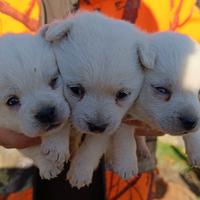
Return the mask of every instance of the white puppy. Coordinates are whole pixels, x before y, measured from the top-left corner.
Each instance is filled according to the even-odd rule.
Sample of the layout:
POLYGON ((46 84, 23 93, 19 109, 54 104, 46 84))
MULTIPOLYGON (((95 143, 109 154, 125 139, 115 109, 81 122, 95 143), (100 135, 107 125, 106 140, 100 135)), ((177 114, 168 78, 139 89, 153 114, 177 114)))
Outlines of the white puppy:
POLYGON ((200 45, 188 37, 177 33, 168 32, 164 32, 151 35, 149 43, 151 48, 149 52, 152 56, 152 52, 154 52, 151 63, 154 63, 154 69, 150 70, 145 70, 145 76, 144 83, 139 96, 130 113, 136 118, 145 121, 153 127, 158 129, 171 135, 185 135, 184 138, 186 145, 186 150, 189 155, 189 159, 192 164, 200 166, 200 133, 193 133, 199 130, 200 124, 200 67, 200 45))
POLYGON ((133 128, 125 125, 120 125, 122 118, 138 96, 143 80, 143 69, 140 62, 146 62, 142 65, 148 67, 153 65, 147 64, 150 59, 142 52, 148 47, 145 41, 145 34, 142 33, 131 24, 123 21, 111 19, 95 12, 96 13, 81 13, 62 21, 58 21, 50 25, 46 33, 46 40, 53 42, 53 46, 57 59, 58 65, 64 80, 64 93, 72 109, 72 122, 76 129, 83 133, 87 133, 86 138, 73 159, 67 176, 72 186, 80 187, 90 184, 93 172, 96 168, 102 155, 108 151, 108 148, 111 143, 111 135, 116 131, 112 138, 112 142, 118 144, 115 155, 113 155, 112 168, 123 177, 130 177, 138 172, 137 166, 136 147, 133 132, 133 128))
POLYGON ((30 137, 42 136, 42 150, 38 144, 38 146, 27 148, 22 150, 23 153, 33 159, 34 163, 39 167, 41 177, 48 179, 54 177, 62 170, 65 160, 68 160, 69 155, 68 144, 68 131, 66 128, 66 122, 69 115, 69 107, 64 98, 63 93, 63 86, 61 81, 53 52, 49 44, 45 41, 41 35, 37 35, 35 36, 26 34, 16 35, 9 34, 1 37, 0 40, 0 91, 0 127, 7 128, 19 132, 21 132, 30 137))

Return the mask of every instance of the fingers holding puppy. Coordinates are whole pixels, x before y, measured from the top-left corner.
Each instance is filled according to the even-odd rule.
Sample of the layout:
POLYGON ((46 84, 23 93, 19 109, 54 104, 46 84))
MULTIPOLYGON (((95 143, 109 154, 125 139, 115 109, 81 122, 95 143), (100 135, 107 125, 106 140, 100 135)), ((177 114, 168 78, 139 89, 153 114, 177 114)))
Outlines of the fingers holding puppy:
POLYGON ((136 127, 135 128, 135 134, 139 136, 161 136, 165 134, 165 133, 162 132, 158 130, 154 129, 144 122, 140 121, 141 120, 127 119, 126 118, 123 120, 123 124, 124 123, 128 125, 136 127))
POLYGON ((11 130, 5 129, 4 128, 0 128, 0 145, 6 148, 14 148, 21 149, 26 148, 28 147, 37 145, 41 143, 41 139, 38 137, 34 138, 30 138, 20 133, 17 133, 11 130))

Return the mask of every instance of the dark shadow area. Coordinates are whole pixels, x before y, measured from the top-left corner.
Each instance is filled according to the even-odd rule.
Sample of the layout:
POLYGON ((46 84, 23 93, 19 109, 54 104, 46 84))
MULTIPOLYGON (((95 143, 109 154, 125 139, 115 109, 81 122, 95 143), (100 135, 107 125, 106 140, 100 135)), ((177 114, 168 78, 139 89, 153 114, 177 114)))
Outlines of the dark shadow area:
POLYGON ((104 164, 101 162, 98 169, 95 171, 92 184, 88 187, 84 187, 79 190, 76 188, 72 188, 68 181, 66 181, 66 175, 69 165, 66 166, 65 169, 58 177, 51 180, 42 180, 38 175, 36 182, 35 195, 34 200, 56 200, 56 199, 60 200, 64 200, 68 199, 73 200, 103 200, 105 199, 104 178, 104 164))

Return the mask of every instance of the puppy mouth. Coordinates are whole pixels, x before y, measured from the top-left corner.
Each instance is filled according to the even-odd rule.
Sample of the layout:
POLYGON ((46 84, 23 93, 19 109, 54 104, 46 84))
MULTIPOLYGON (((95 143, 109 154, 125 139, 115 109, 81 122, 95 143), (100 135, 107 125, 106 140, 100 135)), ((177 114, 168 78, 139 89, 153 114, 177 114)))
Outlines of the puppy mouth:
POLYGON ((92 132, 87 129, 82 129, 78 127, 74 126, 76 130, 81 131, 79 132, 83 132, 88 135, 101 135, 99 134, 103 135, 105 133, 103 132, 98 131, 96 132, 92 132))
POLYGON ((165 130, 165 134, 166 133, 173 136, 180 136, 185 135, 189 132, 166 132, 165 130))
POLYGON ((85 130, 81 129, 80 128, 75 126, 76 129, 82 132, 83 132, 88 135, 94 135, 92 136, 97 135, 112 135, 115 131, 116 130, 110 131, 108 130, 110 129, 107 129, 103 131, 97 131, 93 132, 91 131, 86 128, 85 130))
POLYGON ((145 122, 149 125, 148 126, 153 130, 156 130, 169 135, 175 136, 179 136, 187 134, 187 132, 182 132, 184 131, 179 132, 173 131, 168 129, 164 127, 160 124, 158 123, 152 122, 152 124, 150 123, 145 122))
POLYGON ((49 131, 57 128, 61 126, 62 123, 60 122, 55 122, 57 123, 49 124, 45 129, 45 131, 49 131))
POLYGON ((101 131, 94 132, 86 131, 84 132, 90 135, 99 135, 99 134, 103 135, 105 133, 103 132, 99 132, 101 131))
POLYGON ((180 131, 176 131, 170 130, 162 129, 162 133, 163 132, 169 135, 176 136, 182 136, 187 134, 191 132, 191 131, 182 130, 180 131))

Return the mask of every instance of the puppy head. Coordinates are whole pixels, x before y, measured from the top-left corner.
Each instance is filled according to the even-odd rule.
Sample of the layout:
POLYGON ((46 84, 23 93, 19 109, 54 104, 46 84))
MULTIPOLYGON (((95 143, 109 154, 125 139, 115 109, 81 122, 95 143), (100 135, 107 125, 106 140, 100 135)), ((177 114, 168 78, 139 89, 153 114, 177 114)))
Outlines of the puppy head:
POLYGON ((181 135, 192 131, 196 131, 199 127, 200 113, 200 105, 199 101, 200 95, 200 49, 199 45, 186 36, 175 33, 165 32, 167 33, 160 33, 152 35, 151 42, 152 51, 156 52, 154 69, 146 71, 145 76, 144 84, 139 97, 131 112, 140 119, 145 121, 151 125, 162 130, 163 131, 173 135, 181 135))
MULTIPOLYGON (((83 132, 90 133, 112 134, 118 127, 123 117, 138 95, 143 79, 143 69, 139 61, 138 56, 140 56, 142 61, 146 61, 148 56, 143 56, 143 49, 147 48, 144 42, 146 36, 129 23, 117 20, 113 20, 95 12, 96 13, 81 13, 63 21, 59 21, 50 25, 46 33, 46 39, 53 42, 53 46, 57 59, 58 65, 64 80, 64 93, 72 109, 72 121, 76 128, 83 132)), ((151 68, 151 65, 144 65, 151 68)))
POLYGON ((0 126, 3 127, 22 132, 31 137, 37 136, 46 132, 50 132, 59 127, 65 122, 69 114, 69 108, 63 97, 63 91, 61 81, 56 64, 54 55, 50 46, 44 41, 40 35, 35 36, 23 34, 25 35, 7 35, 0 38, 0 84, 0 126))

